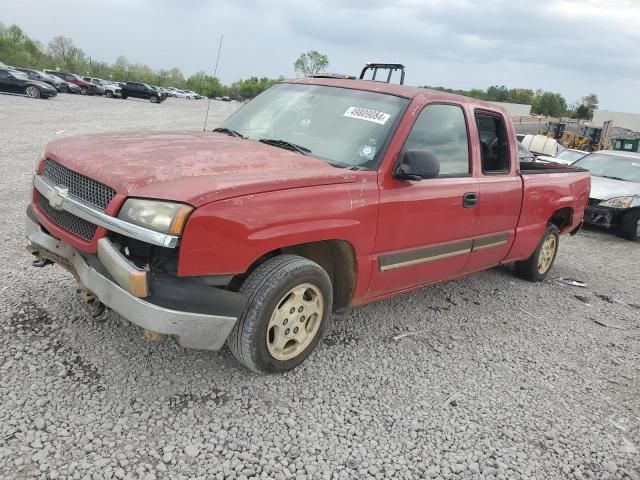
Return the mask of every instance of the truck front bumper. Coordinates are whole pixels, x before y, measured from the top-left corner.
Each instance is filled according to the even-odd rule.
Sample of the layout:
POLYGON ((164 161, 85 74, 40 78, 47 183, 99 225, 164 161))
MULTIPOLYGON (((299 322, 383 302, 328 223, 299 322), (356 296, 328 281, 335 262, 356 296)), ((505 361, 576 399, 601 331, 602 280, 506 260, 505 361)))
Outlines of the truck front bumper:
POLYGON ((136 271, 107 239, 101 239, 104 243, 97 256, 83 256, 78 250, 45 232, 29 207, 26 223, 26 235, 29 242, 28 249, 39 258, 59 264, 73 274, 80 286, 95 296, 99 301, 132 323, 152 332, 175 336, 180 345, 187 348, 210 350, 220 350, 244 308, 245 300, 241 294, 222 290, 185 279, 159 282, 157 290, 152 283, 141 290, 139 284, 127 285, 126 279, 136 271), (194 294, 199 294, 194 302, 187 301, 194 294), (183 307, 179 309, 168 308, 168 304, 183 307), (140 295, 149 295, 144 300, 140 295))

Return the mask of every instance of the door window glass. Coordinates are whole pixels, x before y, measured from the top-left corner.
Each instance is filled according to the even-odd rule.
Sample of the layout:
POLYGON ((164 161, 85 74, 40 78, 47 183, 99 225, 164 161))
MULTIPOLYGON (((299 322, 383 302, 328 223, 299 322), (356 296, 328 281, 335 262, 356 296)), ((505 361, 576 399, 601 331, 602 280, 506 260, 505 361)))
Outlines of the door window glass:
POLYGON ((440 163, 440 176, 461 176, 470 174, 467 128, 463 111, 460 106, 445 104, 431 104, 424 108, 418 117, 410 133, 404 146, 405 150, 412 149, 424 149, 431 150, 436 156, 440 163))

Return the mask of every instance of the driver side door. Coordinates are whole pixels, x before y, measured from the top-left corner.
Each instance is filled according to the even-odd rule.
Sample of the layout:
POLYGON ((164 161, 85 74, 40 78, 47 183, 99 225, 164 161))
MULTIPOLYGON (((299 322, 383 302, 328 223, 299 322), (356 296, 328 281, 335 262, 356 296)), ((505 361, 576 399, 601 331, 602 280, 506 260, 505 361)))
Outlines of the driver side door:
POLYGON ((440 172, 438 177, 416 181, 395 179, 392 175, 382 178, 380 184, 379 220, 374 252, 376 260, 368 294, 370 299, 455 277, 461 274, 472 247, 472 235, 476 214, 474 199, 478 198, 478 184, 474 176, 466 112, 460 105, 445 103, 432 103, 425 106, 417 117, 399 156, 409 149, 427 149, 434 153, 440 162, 440 172))

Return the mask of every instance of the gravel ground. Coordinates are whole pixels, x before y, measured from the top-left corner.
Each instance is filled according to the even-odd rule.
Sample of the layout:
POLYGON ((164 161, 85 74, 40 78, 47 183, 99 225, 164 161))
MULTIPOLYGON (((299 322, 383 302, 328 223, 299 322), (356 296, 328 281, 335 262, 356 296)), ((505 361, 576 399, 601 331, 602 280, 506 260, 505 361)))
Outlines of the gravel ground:
MULTIPOLYGON (((24 247, 23 220, 33 162, 44 143, 58 135, 120 129, 201 129, 206 102, 170 99, 164 105, 63 95, 47 102, 5 95, 0 96, 0 216, 4 219, 0 319, 0 478, 82 479, 305 478, 347 479, 388 478, 556 479, 561 478, 640 479, 640 261, 640 244, 624 241, 607 232, 592 229, 563 241, 551 280, 537 285, 516 279, 506 267, 339 314, 317 352, 296 370, 280 376, 257 376, 241 368, 226 349, 220 352, 185 351, 172 342, 153 344, 143 342, 141 330, 111 313, 96 321, 75 296, 75 281, 59 267, 34 269, 24 247), (562 275, 587 281, 588 288, 567 287, 554 280, 562 275), (394 340, 402 332, 411 334, 394 340)), ((237 105, 212 102, 211 128, 237 105)))

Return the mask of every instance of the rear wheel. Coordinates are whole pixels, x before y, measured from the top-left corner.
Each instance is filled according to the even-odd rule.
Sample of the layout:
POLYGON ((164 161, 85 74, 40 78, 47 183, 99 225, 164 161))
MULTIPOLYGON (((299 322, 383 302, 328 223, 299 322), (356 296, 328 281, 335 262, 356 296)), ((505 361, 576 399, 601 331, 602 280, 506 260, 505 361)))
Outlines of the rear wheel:
POLYGON ((41 94, 39 88, 34 86, 28 86, 25 90, 26 97, 27 96, 31 98, 40 98, 41 94))
POLYGON ((622 219, 620 227, 620 232, 621 236, 629 240, 636 241, 640 241, 640 208, 631 211, 626 214, 622 219))
POLYGON ((307 259, 292 255, 282 255, 266 261, 250 274, 240 289, 247 297, 247 305, 228 339, 228 344, 235 357, 248 368, 257 372, 270 373, 287 371, 302 363, 311 353, 321 339, 329 324, 333 298, 331 282, 325 270, 317 264, 307 259))
POLYGON ((557 256, 559 241, 559 229, 553 224, 548 224, 545 232, 541 240, 533 254, 526 260, 516 263, 516 271, 519 276, 527 280, 534 282, 539 282, 544 280, 551 269, 557 256))

